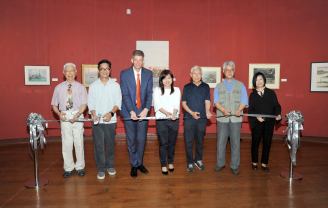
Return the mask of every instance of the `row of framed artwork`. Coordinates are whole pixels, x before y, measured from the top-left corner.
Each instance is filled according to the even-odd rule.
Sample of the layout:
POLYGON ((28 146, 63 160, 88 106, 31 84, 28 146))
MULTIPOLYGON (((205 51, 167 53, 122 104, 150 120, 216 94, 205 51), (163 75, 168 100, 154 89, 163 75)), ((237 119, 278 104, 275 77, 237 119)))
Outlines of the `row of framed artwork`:
MULTIPOLYGON (((262 72, 265 76, 267 81, 266 86, 272 89, 280 89, 280 64, 276 63, 274 64, 249 64, 249 77, 248 88, 251 89, 253 88, 252 83, 252 79, 255 73, 262 72)), ((328 92, 328 62, 311 62, 311 83, 310 92, 328 92)), ((50 66, 24 66, 25 76, 25 85, 50 85, 50 66)), ((202 80, 206 83, 212 88, 215 88, 216 84, 221 81, 221 67, 202 67, 203 71, 203 76, 202 80)), ((85 87, 89 87, 91 83, 98 79, 98 72, 97 65, 82 64, 82 83, 85 87)), ((149 69, 153 71, 154 83, 154 87, 158 86, 158 81, 160 72, 165 68, 158 68, 154 67, 149 69)))

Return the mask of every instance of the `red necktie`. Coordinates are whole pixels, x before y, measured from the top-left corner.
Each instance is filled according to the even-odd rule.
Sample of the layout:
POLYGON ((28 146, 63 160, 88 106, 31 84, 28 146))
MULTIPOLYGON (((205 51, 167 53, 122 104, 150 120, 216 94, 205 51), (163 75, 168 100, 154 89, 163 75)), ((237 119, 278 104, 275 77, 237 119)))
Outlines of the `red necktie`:
POLYGON ((140 80, 139 75, 141 74, 137 74, 137 84, 136 88, 137 94, 137 108, 140 109, 141 107, 141 102, 140 91, 141 85, 140 84, 140 80))

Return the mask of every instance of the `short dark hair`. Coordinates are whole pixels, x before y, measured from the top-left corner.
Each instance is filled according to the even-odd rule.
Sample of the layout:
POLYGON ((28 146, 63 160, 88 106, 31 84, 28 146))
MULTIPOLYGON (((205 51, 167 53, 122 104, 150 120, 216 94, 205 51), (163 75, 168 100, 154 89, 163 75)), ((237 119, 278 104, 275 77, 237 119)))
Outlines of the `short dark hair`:
POLYGON ((108 64, 110 69, 111 69, 111 62, 105 59, 103 60, 101 60, 98 64, 98 71, 100 69, 100 65, 104 63, 107 63, 108 64))
POLYGON ((136 56, 142 56, 144 59, 144 55, 143 51, 139 50, 135 50, 132 55, 133 59, 135 55, 136 56))
POLYGON ((164 70, 160 73, 159 80, 159 85, 161 89, 162 95, 164 95, 164 86, 163 82, 162 82, 164 78, 168 75, 170 75, 172 79, 171 89, 170 96, 173 92, 174 94, 174 88, 173 73, 169 70, 164 70))
POLYGON ((256 88, 256 81, 258 76, 262 76, 262 77, 264 81, 264 87, 266 83, 266 79, 263 73, 261 72, 256 72, 258 73, 254 74, 252 82, 254 88, 256 88))

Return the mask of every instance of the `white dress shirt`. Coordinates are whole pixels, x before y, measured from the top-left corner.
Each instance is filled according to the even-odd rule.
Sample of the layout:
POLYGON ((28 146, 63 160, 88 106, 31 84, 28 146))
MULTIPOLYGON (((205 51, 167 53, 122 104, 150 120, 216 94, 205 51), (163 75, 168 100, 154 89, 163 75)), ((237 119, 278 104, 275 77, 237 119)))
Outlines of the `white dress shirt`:
POLYGON ((173 92, 170 96, 171 89, 164 89, 164 94, 163 96, 160 87, 156 87, 153 93, 154 106, 155 114, 156 117, 165 117, 167 116, 158 110, 162 108, 165 110, 173 114, 173 110, 176 109, 178 110, 177 115, 178 116, 180 111, 180 107, 181 93, 179 88, 178 87, 174 87, 174 94, 173 92))

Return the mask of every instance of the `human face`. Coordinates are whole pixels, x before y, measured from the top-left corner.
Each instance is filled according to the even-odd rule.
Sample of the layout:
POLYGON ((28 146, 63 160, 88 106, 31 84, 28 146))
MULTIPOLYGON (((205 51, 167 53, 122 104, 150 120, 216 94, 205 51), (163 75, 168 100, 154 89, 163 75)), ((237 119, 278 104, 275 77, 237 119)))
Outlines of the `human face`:
POLYGON ((164 83, 164 88, 167 89, 171 89, 172 79, 171 75, 169 73, 162 81, 163 85, 164 83))
POLYGON ((233 79, 235 73, 235 69, 231 66, 230 65, 226 65, 225 70, 224 68, 223 72, 227 80, 229 81, 233 79))
POLYGON ((194 84, 199 84, 201 81, 202 76, 201 69, 197 68, 198 69, 194 69, 192 73, 190 74, 194 84))
POLYGON ((98 71, 101 78, 108 78, 110 74, 111 70, 109 66, 110 65, 106 63, 102 63, 99 68, 98 71))
POLYGON ((263 88, 264 86, 264 80, 262 76, 263 75, 258 75, 256 79, 256 88, 263 88))
POLYGON ((65 76, 68 82, 70 83, 74 82, 76 74, 76 70, 75 69, 72 65, 67 65, 69 66, 66 66, 64 71, 63 73, 65 76))
POLYGON ((140 70, 144 63, 144 60, 142 56, 136 56, 138 55, 134 56, 131 60, 131 61, 133 64, 134 68, 138 71, 140 71, 140 70))

